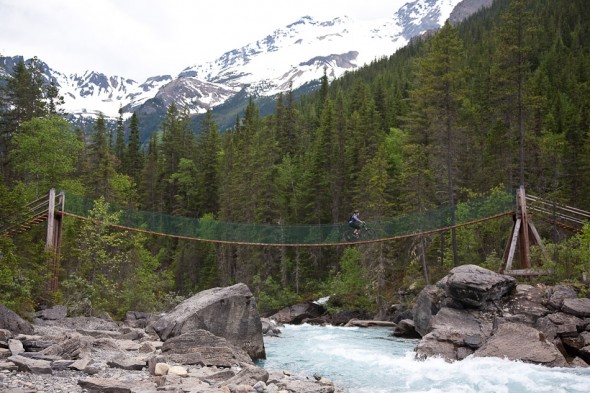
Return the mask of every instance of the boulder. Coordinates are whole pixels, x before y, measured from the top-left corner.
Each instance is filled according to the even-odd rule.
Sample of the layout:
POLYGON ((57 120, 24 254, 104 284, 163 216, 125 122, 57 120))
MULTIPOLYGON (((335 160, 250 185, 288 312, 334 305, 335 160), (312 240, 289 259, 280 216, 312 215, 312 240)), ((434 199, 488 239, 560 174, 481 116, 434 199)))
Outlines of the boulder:
POLYGON ((262 333, 265 335, 270 336, 278 336, 281 332, 281 331, 277 322, 268 318, 261 318, 262 329, 262 333))
POLYGON ((24 346, 23 345, 21 341, 16 339, 9 339, 8 342, 8 348, 10 351, 12 355, 18 355, 21 353, 25 352, 24 346))
POLYGON ((476 350, 473 356, 478 357, 502 357, 514 360, 554 367, 566 367, 567 361, 554 344, 546 340, 545 336, 541 332, 536 329, 526 325, 513 323, 510 322, 499 325, 493 335, 487 340, 483 346, 476 350))
POLYGON ((411 339, 420 338, 421 336, 416 332, 413 320, 409 319, 404 319, 399 321, 392 334, 392 336, 406 338, 411 339))
POLYGON ((544 286, 517 285, 510 297, 507 297, 503 309, 503 313, 506 318, 511 318, 511 316, 518 316, 519 321, 532 325, 536 321, 552 312, 545 304, 545 299, 548 295, 547 290, 544 286))
POLYGON ((578 317, 583 318, 590 317, 590 298, 568 298, 563 301, 561 309, 563 312, 574 315, 578 317))
POLYGON ((424 288, 419 294, 416 300, 416 304, 413 311, 413 318, 415 331, 422 336, 424 336, 429 333, 431 328, 430 323, 431 318, 438 313, 441 307, 442 298, 445 297, 444 290, 437 286, 429 285, 424 288))
POLYGON ((33 326, 14 312, 2 304, 0 304, 0 329, 5 329, 9 331, 13 334, 33 334, 34 332, 33 326))
POLYGON ((215 288, 203 291, 177 305, 170 313, 163 316, 150 325, 162 340, 165 341, 174 337, 201 329, 206 330, 217 336, 224 338, 234 345, 246 351, 252 360, 266 358, 263 338, 261 320, 256 307, 256 301, 249 288, 244 284, 240 283, 229 287, 215 288))
POLYGON ((53 355, 58 356, 64 359, 78 359, 88 355, 91 353, 93 343, 93 339, 86 336, 75 335, 72 337, 67 339, 60 343, 51 346, 40 352, 46 355, 53 355))
POLYGON ((214 335, 207 330, 198 329, 198 330, 180 335, 167 340, 162 347, 162 354, 171 361, 189 365, 195 365, 225 367, 229 367, 241 364, 252 364, 252 360, 244 350, 231 344, 225 339, 214 335))
POLYGON ((460 310, 444 307, 431 319, 431 332, 424 336, 416 348, 416 356, 421 359, 436 356, 442 357, 448 360, 457 360, 464 357, 483 344, 488 334, 487 329, 483 328, 478 320, 465 310, 460 310), (457 352, 461 348, 463 348, 462 353, 457 352))
POLYGON ((143 359, 135 357, 126 358, 128 357, 123 357, 121 358, 116 358, 109 361, 107 363, 108 366, 114 368, 118 368, 126 370, 141 370, 147 366, 147 362, 143 359))
POLYGON ((62 305, 57 305, 53 307, 41 310, 36 312, 36 316, 41 319, 46 320, 58 320, 66 318, 68 312, 66 307, 62 305))
POLYGON ((160 316, 149 313, 134 311, 128 311, 125 317, 125 321, 129 326, 137 328, 143 328, 147 327, 149 323, 157 320, 160 316))
POLYGON ((480 308, 487 302, 497 301, 516 287, 517 283, 516 278, 506 275, 502 275, 476 265, 462 265, 451 270, 437 285, 444 288, 447 294, 456 301, 467 307, 471 307, 480 308))
POLYGON ((326 311, 325 307, 320 304, 313 302, 304 302, 283 308, 269 318, 276 321, 280 324, 301 324, 306 319, 311 319, 320 317, 326 311))
POLYGON ((0 343, 3 342, 7 342, 8 340, 8 339, 12 338, 13 335, 12 334, 9 330, 5 329, 0 329, 0 343))
POLYGON ((20 371, 29 372, 35 374, 52 374, 51 362, 45 360, 33 359, 19 355, 8 357, 8 360, 16 365, 20 371))
POLYGON ((82 388, 89 392, 127 393, 143 391, 152 391, 156 389, 153 383, 126 381, 121 381, 116 379, 102 378, 89 377, 87 378, 78 379, 78 385, 82 388))
POLYGON ((238 374, 231 378, 225 381, 220 385, 225 386, 233 384, 239 385, 244 384, 253 385, 260 381, 267 382, 269 378, 269 374, 268 371, 260 367, 249 365, 243 368, 238 374))
POLYGON ((557 285, 551 289, 549 299, 547 303, 551 307, 555 310, 561 310, 561 308, 565 299, 573 298, 577 298, 577 293, 575 289, 569 286, 565 285, 557 285))

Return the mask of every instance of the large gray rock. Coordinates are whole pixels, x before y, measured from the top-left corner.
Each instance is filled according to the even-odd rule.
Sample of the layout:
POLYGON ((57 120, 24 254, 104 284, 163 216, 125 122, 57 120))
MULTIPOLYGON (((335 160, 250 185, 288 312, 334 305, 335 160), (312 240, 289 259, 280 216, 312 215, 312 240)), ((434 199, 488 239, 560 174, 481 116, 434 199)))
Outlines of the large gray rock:
POLYGON ((4 329, 8 330, 14 334, 24 334, 29 335, 35 333, 32 325, 17 314, 0 303, 0 329, 4 329))
POLYGON ((253 360, 266 358, 263 339, 261 319, 256 307, 256 301, 249 288, 245 284, 241 283, 229 287, 215 288, 203 291, 188 299, 177 306, 169 313, 165 315, 150 325, 163 341, 185 333, 193 332, 199 329, 207 330, 217 336, 225 338, 234 345, 246 351, 253 360))
POLYGON ((87 356, 91 353, 92 347, 94 341, 91 337, 76 335, 74 337, 68 338, 61 342, 44 349, 41 353, 45 355, 53 355, 58 356, 64 359, 78 359, 87 356))
POLYGON ((590 317, 590 299, 586 298, 577 298, 573 299, 569 298, 564 300, 562 306, 562 311, 582 318, 590 317))
POLYGON ((474 349, 480 347, 487 337, 491 332, 491 327, 482 326, 482 324, 466 310, 460 310, 444 307, 431 319, 431 331, 424 336, 416 348, 416 356, 421 359, 436 356, 444 358, 448 360, 459 360, 472 353, 474 349))
POLYGON ((462 265, 451 270, 437 285, 445 288, 447 294, 455 300, 468 307, 482 307, 486 302, 493 301, 497 301, 516 287, 517 283, 516 278, 506 275, 502 275, 476 265, 462 265))
POLYGON ((560 310, 562 306, 564 299, 577 298, 577 293, 574 288, 566 285, 557 285, 552 288, 548 302, 549 306, 556 310, 560 310))
MULTIPOLYGON (((306 319, 317 318, 324 314, 326 310, 324 306, 313 302, 304 302, 283 308, 269 318, 281 324, 301 324, 306 319)), ((339 323, 333 323, 336 325, 339 323)))
POLYGON ((20 371, 29 372, 36 374, 52 374, 51 362, 45 360, 33 359, 19 355, 8 357, 9 361, 13 362, 17 366, 20 371))
POLYGON ((256 384, 259 381, 265 382, 269 380, 269 375, 268 371, 260 367, 249 365, 244 367, 238 374, 220 384, 221 386, 225 386, 233 384, 239 385, 243 384, 252 385, 256 384))
POLYGON ((500 324, 495 332, 482 347, 475 351, 473 356, 478 357, 504 357, 509 359, 555 367, 566 367, 567 361, 553 343, 547 341, 542 333, 535 329, 526 325, 513 323, 500 324))
POLYGON ((437 286, 431 285, 424 288, 418 295, 413 312, 414 327, 417 333, 424 336, 431 331, 431 327, 430 322, 433 316, 437 314, 441 307, 442 300, 445 295, 444 290, 437 286))
POLYGON ((193 332, 186 333, 169 339, 162 345, 162 355, 173 362, 190 365, 195 365, 225 367, 229 367, 242 364, 252 364, 252 361, 247 353, 243 349, 233 346, 224 338, 216 336, 205 330, 200 329, 193 332))
POLYGON ((63 319, 67 317, 67 312, 68 312, 66 307, 62 305, 57 305, 53 307, 41 310, 36 313, 36 316, 41 319, 48 320, 59 320, 63 319))
POLYGON ((155 384, 145 382, 123 381, 115 379, 90 377, 88 378, 83 378, 78 380, 78 385, 89 392, 125 393, 140 392, 146 392, 155 391, 155 384))
POLYGON ((508 298, 507 296, 503 309, 503 313, 505 317, 516 316, 522 321, 532 325, 540 318, 544 317, 552 311, 545 305, 545 299, 548 295, 546 288, 542 287, 527 285, 518 285, 508 298))

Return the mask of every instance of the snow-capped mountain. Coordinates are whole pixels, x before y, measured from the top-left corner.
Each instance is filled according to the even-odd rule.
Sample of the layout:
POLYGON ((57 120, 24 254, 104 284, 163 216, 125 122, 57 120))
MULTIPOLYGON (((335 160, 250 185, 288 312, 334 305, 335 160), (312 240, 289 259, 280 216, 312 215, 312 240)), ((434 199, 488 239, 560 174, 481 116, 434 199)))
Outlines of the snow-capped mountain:
MULTIPOLYGON (((173 103, 182 108, 187 108, 191 114, 202 113, 223 103, 240 92, 245 92, 250 96, 270 96, 319 80, 326 71, 328 78, 333 79, 370 62, 390 55, 408 43, 410 39, 440 27, 449 17, 456 7, 473 13, 483 5, 489 4, 493 0, 413 0, 379 20, 362 23, 345 16, 339 16, 331 20, 319 21, 306 16, 246 46, 228 51, 212 62, 189 66, 175 76, 167 75, 151 77, 141 84, 131 79, 119 76, 109 76, 89 70, 82 74, 66 75, 43 64, 44 72, 48 80, 55 80, 65 100, 65 111, 71 114, 82 116, 95 116, 100 112, 109 117, 117 117, 121 107, 127 115, 135 111, 150 112, 150 102, 158 101, 159 108, 173 103)), ((0 58, 0 69, 10 70, 16 58, 0 58)), ((463 11, 462 18, 466 17, 469 12, 463 11)))

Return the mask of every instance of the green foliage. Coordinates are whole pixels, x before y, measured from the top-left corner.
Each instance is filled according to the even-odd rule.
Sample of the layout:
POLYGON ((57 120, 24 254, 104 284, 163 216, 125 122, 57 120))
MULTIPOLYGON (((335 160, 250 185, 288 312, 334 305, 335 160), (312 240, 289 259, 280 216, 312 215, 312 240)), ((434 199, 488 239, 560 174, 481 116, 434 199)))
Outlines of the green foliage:
POLYGON ((543 279, 558 282, 569 280, 573 280, 578 282, 587 281, 590 276, 590 223, 586 223, 581 231, 576 235, 556 244, 548 243, 543 244, 551 261, 546 261, 542 252, 539 248, 534 248, 531 253, 531 260, 543 261, 541 268, 551 270, 553 274, 543 279))
POLYGON ((82 146, 74 133, 71 125, 65 120, 55 115, 42 118, 35 118, 22 123, 13 139, 14 148, 11 152, 11 158, 14 163, 14 169, 21 172, 26 184, 34 188, 36 194, 40 195, 58 184, 61 179, 68 178, 74 171, 76 158, 82 146))
POLYGON ((255 289, 256 287, 255 294, 257 301, 257 306, 260 313, 264 315, 271 314, 285 307, 301 302, 301 297, 288 288, 284 288, 280 283, 269 276, 263 281, 259 275, 256 275, 253 279, 252 284, 255 289))
POLYGON ((26 273, 20 269, 20 262, 13 243, 9 239, 0 236, 0 303, 20 314, 32 311, 33 305, 33 283, 26 273))
MULTIPOLYGON (((155 238, 120 231, 107 225, 139 217, 110 212, 108 202, 160 214, 144 216, 139 225, 147 229, 168 225, 191 236, 198 231, 205 239, 221 239, 227 227, 252 239, 267 238, 273 229, 248 234, 248 224, 275 225, 319 224, 299 237, 311 242, 318 233, 335 240, 342 234, 331 226, 327 235, 321 232, 330 224, 344 223, 353 208, 359 208, 387 236, 410 230, 438 228, 497 213, 497 205, 514 206, 511 190, 522 184, 534 195, 549 195, 569 205, 590 211, 590 105, 589 8, 586 0, 498 1, 458 25, 446 24, 439 32, 414 41, 394 54, 330 82, 325 75, 318 83, 320 90, 297 98, 292 90, 277 97, 274 114, 265 117, 253 98, 236 115, 235 125, 221 134, 211 111, 199 117, 201 134, 195 135, 188 113, 171 104, 159 126, 155 115, 131 116, 127 146, 122 118, 113 131, 101 114, 88 135, 78 130, 75 139, 66 123, 46 112, 58 113, 59 91, 43 89, 37 62, 17 65, 4 86, 0 108, 0 225, 18 222, 17 213, 51 185, 98 201, 91 215, 105 224, 66 220, 62 257, 63 299, 81 314, 105 310, 119 316, 128 308, 152 309, 172 304, 179 298, 209 287, 244 282, 255 287, 261 310, 272 310, 323 291, 337 294, 339 306, 371 308, 398 285, 414 289, 439 278, 456 264, 475 263, 497 270, 513 222, 508 216, 451 231, 358 248, 326 247, 260 247, 155 238), (148 128, 157 129, 144 156, 140 141, 140 119, 144 139, 148 128)), ((24 310, 44 298, 45 274, 40 226, 4 245, 0 280, 2 299, 24 310)), ((549 229, 543 233, 556 274, 550 280, 578 280, 589 267, 587 229, 581 234, 552 245, 549 229)), ((271 241, 289 238, 282 230, 271 241)), ((80 202, 66 196, 66 205, 80 202)))
POLYGON ((109 203, 105 202, 103 198, 99 198, 90 212, 90 217, 96 221, 84 221, 78 239, 77 268, 71 270, 62 284, 65 302, 73 309, 84 314, 106 311, 119 318, 130 309, 153 311, 160 305, 159 296, 171 287, 171 274, 158 274, 159 258, 145 249, 143 245, 146 241, 144 235, 130 233, 114 229, 110 225, 118 224, 121 212, 111 212, 109 203))
POLYGON ((335 271, 325 287, 326 295, 334 295, 338 302, 339 309, 361 309, 365 310, 370 308, 371 288, 367 273, 361 264, 361 255, 359 250, 355 248, 347 248, 342 255, 340 262, 340 269, 335 271))

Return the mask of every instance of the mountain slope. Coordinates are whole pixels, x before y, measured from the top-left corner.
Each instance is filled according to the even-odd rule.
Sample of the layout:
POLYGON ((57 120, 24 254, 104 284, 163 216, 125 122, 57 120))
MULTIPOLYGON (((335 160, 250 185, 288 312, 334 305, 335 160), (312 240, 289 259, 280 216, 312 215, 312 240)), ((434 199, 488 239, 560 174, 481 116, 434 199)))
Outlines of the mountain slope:
MULTIPOLYGON (((82 74, 66 75, 43 64, 44 72, 48 80, 54 79, 65 98, 65 110, 74 117, 94 117, 101 111, 106 117, 116 118, 121 107, 126 117, 135 111, 143 117, 153 118, 148 128, 157 127, 166 107, 173 103, 193 114, 199 114, 228 102, 234 102, 233 109, 239 100, 231 98, 272 96, 290 89, 295 90, 303 86, 313 86, 325 72, 330 80, 342 76, 345 72, 357 69, 370 62, 390 55, 408 43, 411 38, 440 27, 456 8, 461 10, 455 18, 464 18, 492 0, 417 0, 409 2, 380 19, 367 22, 359 22, 343 15, 323 22, 306 16, 246 46, 228 51, 212 62, 192 65, 179 72, 177 76, 165 75, 151 77, 141 84, 131 79, 119 76, 108 76, 96 71, 87 71, 82 74)), ((9 72, 16 58, 0 58, 0 64, 9 72)))

